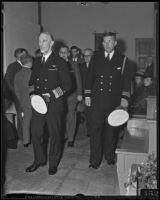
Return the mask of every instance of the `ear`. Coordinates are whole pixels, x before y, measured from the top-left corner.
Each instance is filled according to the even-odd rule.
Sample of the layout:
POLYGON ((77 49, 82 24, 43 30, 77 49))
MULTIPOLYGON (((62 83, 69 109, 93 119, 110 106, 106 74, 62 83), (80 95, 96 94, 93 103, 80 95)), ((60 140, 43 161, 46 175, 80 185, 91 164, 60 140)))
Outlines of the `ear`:
POLYGON ((54 41, 51 41, 50 46, 52 47, 54 43, 54 41))
POLYGON ((117 41, 116 40, 114 46, 118 45, 117 44, 117 41))

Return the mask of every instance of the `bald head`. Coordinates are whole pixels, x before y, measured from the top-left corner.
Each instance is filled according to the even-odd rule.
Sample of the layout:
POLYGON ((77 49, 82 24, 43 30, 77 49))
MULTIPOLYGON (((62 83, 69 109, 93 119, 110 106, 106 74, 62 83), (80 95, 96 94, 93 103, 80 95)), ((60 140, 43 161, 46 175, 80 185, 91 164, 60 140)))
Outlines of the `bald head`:
POLYGON ((46 32, 42 32, 41 34, 40 32, 39 39, 39 47, 42 54, 45 55, 52 51, 52 47, 54 43, 54 41, 53 37, 50 33, 46 32))

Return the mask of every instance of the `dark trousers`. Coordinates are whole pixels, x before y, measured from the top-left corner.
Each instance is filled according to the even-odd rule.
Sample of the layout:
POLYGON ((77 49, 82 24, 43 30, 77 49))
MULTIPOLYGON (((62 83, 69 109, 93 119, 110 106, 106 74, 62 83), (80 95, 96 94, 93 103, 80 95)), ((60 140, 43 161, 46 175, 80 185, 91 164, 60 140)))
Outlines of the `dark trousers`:
POLYGON ((90 120, 91 116, 91 112, 90 114, 91 110, 90 112, 90 107, 86 107, 85 110, 85 117, 86 123, 87 135, 89 135, 90 128, 91 122, 91 118, 90 120))
POLYGON ((17 128, 18 138, 19 140, 23 140, 22 127, 22 120, 21 111, 21 107, 19 102, 16 96, 15 95, 14 101, 15 107, 17 114, 17 128))
POLYGON ((32 116, 32 109, 28 107, 28 108, 26 107, 21 108, 23 109, 24 117, 23 115, 22 122, 23 138, 23 143, 26 144, 30 143, 30 127, 32 116))
POLYGON ((115 109, 111 108, 108 108, 97 106, 95 107, 91 107, 90 113, 91 115, 91 126, 89 126, 90 144, 90 163, 94 165, 100 165, 104 154, 104 156, 106 160, 110 160, 114 159, 116 146, 117 146, 118 138, 118 130, 120 129, 111 126, 107 123, 107 119, 109 114, 115 109))
POLYGON ((67 98, 67 102, 68 110, 66 118, 66 131, 68 139, 68 141, 74 141, 75 133, 76 129, 77 115, 76 111, 77 99, 76 100, 77 95, 76 92, 74 93, 67 98))
POLYGON ((48 109, 50 110, 46 113, 48 114, 40 114, 33 110, 33 116, 31 124, 31 129, 32 139, 34 154, 34 162, 37 164, 41 163, 46 162, 45 151, 44 153, 43 142, 42 138, 44 131, 44 126, 46 121, 50 138, 49 161, 49 168, 56 167, 58 166, 60 159, 62 150, 61 143, 61 113, 60 111, 56 111, 52 109, 48 109))

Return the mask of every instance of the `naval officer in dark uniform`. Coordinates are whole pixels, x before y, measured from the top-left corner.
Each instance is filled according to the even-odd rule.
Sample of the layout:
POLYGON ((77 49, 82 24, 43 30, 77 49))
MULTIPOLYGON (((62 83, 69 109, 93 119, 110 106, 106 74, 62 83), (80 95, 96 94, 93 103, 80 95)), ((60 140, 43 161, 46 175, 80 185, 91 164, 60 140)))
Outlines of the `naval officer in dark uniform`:
POLYGON ((69 90, 71 86, 71 82, 69 72, 67 67, 65 61, 53 52, 52 49, 54 42, 53 38, 50 33, 44 32, 39 35, 39 45, 41 52, 43 56, 39 58, 36 58, 33 64, 33 70, 31 75, 30 82, 29 81, 30 86, 34 86, 34 93, 37 94, 43 95, 47 102, 49 102, 48 112, 45 114, 40 114, 33 109, 33 114, 31 128, 32 140, 33 144, 34 156, 34 160, 33 164, 26 169, 26 172, 32 172, 36 170, 41 166, 45 164, 46 160, 43 150, 42 143, 43 128, 46 121, 48 127, 50 138, 49 163, 49 172, 48 170, 49 175, 53 175, 57 172, 57 168, 60 161, 62 147, 61 146, 61 137, 60 133, 61 125, 61 117, 63 109, 63 102, 64 94, 69 90))
POLYGON ((91 124, 89 133, 90 135, 90 163, 89 167, 97 169, 100 165, 102 160, 103 151, 108 164, 115 164, 115 151, 118 139, 117 128, 111 127, 107 122, 108 115, 119 106, 128 108, 128 102, 130 95, 131 80, 129 63, 127 57, 118 52, 115 48, 117 44, 116 34, 112 32, 107 32, 109 33, 104 34, 103 41, 103 45, 104 49, 99 52, 95 53, 91 59, 90 63, 90 67, 87 75, 85 87, 85 102, 87 106, 90 106, 91 110, 91 124), (103 131, 104 135, 101 135, 103 131), (101 142, 104 141, 104 144, 101 142))

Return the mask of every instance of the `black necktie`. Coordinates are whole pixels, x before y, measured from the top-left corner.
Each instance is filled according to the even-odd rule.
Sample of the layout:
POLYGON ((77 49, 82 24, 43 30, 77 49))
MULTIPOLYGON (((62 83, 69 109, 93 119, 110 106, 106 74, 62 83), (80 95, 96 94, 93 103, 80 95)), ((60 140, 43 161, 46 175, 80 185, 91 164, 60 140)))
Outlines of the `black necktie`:
POLYGON ((72 67, 70 62, 67 62, 67 65, 70 73, 72 71, 72 67))
POLYGON ((110 61, 109 52, 106 58, 105 58, 108 63, 110 61))
POLYGON ((42 64, 46 63, 45 62, 45 57, 42 57, 42 64))

